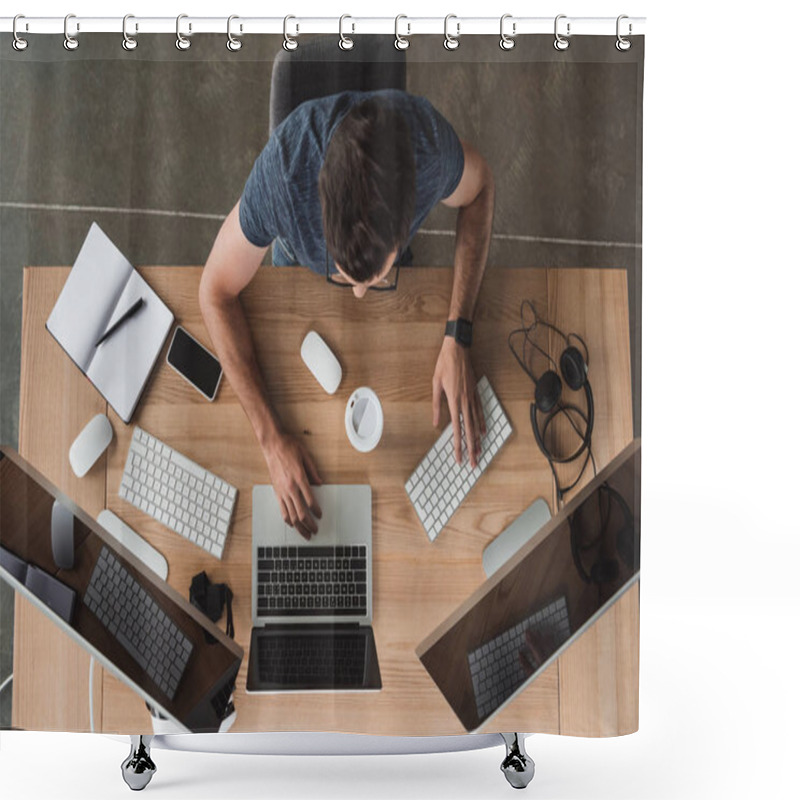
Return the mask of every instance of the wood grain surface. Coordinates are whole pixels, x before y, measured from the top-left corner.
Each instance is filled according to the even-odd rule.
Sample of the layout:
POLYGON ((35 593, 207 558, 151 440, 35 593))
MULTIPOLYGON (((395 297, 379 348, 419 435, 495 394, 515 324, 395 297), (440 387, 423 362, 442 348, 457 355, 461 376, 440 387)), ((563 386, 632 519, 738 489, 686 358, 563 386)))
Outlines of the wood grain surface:
MULTIPOLYGON (((414 267, 402 272, 397 293, 369 292, 362 300, 303 269, 263 268, 242 296, 272 401, 284 425, 307 444, 325 483, 370 483, 373 493, 374 630, 384 689, 376 693, 245 695, 243 671, 238 678, 236 731, 317 730, 399 735, 456 734, 464 729, 414 653, 416 646, 483 582, 482 549, 538 496, 554 505, 554 483, 547 463, 536 448, 528 419, 534 386, 512 357, 505 340, 519 322, 519 302, 526 297, 565 330, 580 332, 591 346, 590 374, 596 402, 594 449, 599 470, 632 439, 631 390, 626 278, 623 270, 490 269, 485 276, 476 314, 472 360, 477 376, 487 374, 510 419, 515 432, 437 540, 430 544, 404 492, 404 482, 439 435, 432 425, 431 385, 449 303, 452 270, 414 267), (345 402, 355 388, 367 385, 376 391, 384 408, 385 426, 379 447, 369 455, 355 452, 344 431, 345 402), (335 395, 327 396, 299 358, 300 343, 311 328, 319 332, 343 364, 343 381, 335 395)), ((61 268, 29 268, 25 270, 20 435, 20 453, 93 516, 108 506, 168 558, 170 585, 186 597, 192 576, 202 570, 233 588, 236 641, 248 651, 250 628, 251 487, 271 481, 245 414, 224 377, 215 403, 209 403, 167 366, 162 353, 130 426, 124 425, 46 331, 44 325, 69 271, 61 268), (239 488, 239 499, 222 561, 216 560, 121 500, 117 494, 134 425, 140 426, 239 488), (81 480, 74 478, 67 461, 68 446, 85 423, 97 412, 108 412, 116 436, 103 459, 81 480)), ((605 735, 630 732, 638 726, 638 592, 631 591, 577 643, 493 721, 493 729, 605 735)), ((16 614, 13 724, 23 729, 88 730, 88 658, 40 614, 18 600, 16 614)), ((202 268, 142 268, 141 273, 176 315, 176 321, 210 348, 196 297, 202 268)), ((118 680, 95 671, 95 727, 108 732, 147 732, 151 726, 143 702, 118 680)))

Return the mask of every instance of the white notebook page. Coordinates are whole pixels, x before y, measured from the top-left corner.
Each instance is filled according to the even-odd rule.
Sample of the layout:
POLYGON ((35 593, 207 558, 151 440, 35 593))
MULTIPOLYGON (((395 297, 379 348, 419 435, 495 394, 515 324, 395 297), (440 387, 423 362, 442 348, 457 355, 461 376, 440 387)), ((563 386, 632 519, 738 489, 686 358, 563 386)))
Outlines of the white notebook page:
POLYGON ((86 372, 94 354, 96 342, 107 328, 107 324, 133 270, 132 266, 95 222, 93 223, 59 297, 47 322, 47 328, 79 367, 86 372))
POLYGON ((138 273, 134 269, 110 318, 110 324, 118 318, 140 298, 144 297, 144 306, 130 318, 97 348, 86 374, 106 398, 117 413, 126 421, 130 418, 171 326, 173 318, 172 313, 138 273))

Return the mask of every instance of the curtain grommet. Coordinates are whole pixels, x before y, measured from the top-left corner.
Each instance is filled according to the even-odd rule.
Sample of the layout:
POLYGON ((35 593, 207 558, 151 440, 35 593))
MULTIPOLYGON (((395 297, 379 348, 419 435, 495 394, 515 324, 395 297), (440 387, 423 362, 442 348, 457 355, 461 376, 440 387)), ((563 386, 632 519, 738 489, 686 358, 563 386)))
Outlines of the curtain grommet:
MULTIPOLYGON (((77 37, 70 35, 68 28, 70 19, 76 19, 76 14, 66 14, 64 21, 64 40, 63 45, 66 50, 73 51, 77 49, 79 45, 77 37)), ((76 23, 76 33, 80 31, 79 23, 76 23)))
MULTIPOLYGON (((138 46, 138 42, 136 38, 136 34, 130 35, 127 31, 127 24, 129 19, 135 19, 134 15, 130 14, 126 14, 123 18, 122 27, 122 40, 121 45, 123 49, 129 52, 134 50, 138 46)), ((138 24, 135 24, 135 30, 138 30, 138 24)))
POLYGON ((459 22, 456 14, 449 14, 445 16, 444 25, 444 38, 443 45, 447 51, 454 51, 459 47, 460 43, 459 39, 460 33, 460 22, 459 22), (456 34, 454 35, 450 34, 448 30, 448 24, 451 19, 456 19, 456 34))
POLYGON ((568 18, 566 14, 560 14, 555 17, 554 26, 554 46, 556 50, 563 51, 567 49, 570 43, 568 38, 571 34, 571 26, 569 22, 567 22, 567 30, 566 37, 559 32, 559 20, 568 18))
POLYGON ((515 46, 516 24, 513 20, 513 14, 504 14, 500 20, 500 37, 499 46, 504 51, 511 51, 515 46), (512 31, 510 35, 505 33, 504 26, 506 19, 512 19, 512 31))
MULTIPOLYGON (((180 28, 181 20, 188 18, 188 14, 179 14, 176 20, 176 48, 181 51, 187 51, 191 45, 190 39, 183 35, 180 28)), ((189 31, 191 34, 191 23, 189 23, 189 31)))
POLYGON ((410 23, 407 23, 408 30, 405 37, 400 35, 399 30, 399 21, 402 19, 408 19, 406 15, 400 14, 395 19, 395 40, 394 45, 397 50, 402 51, 408 49, 410 45, 409 38, 411 34, 410 27, 410 23))
MULTIPOLYGON (((283 31, 284 39, 282 47, 288 52, 291 52, 297 49, 298 45, 297 38, 292 36, 288 33, 288 24, 290 20, 294 20, 297 18, 291 15, 287 15, 284 19, 283 31)), ((299 33, 299 25, 297 29, 299 33)))
POLYGON ((18 21, 26 18, 23 14, 14 15, 12 29, 13 38, 12 39, 12 46, 16 52, 23 52, 28 46, 28 41, 20 36, 17 29, 18 21))
MULTIPOLYGON (((227 26, 227 35, 228 39, 226 43, 227 49, 231 52, 237 52, 242 48, 243 44, 240 38, 236 37, 232 32, 231 27, 232 20, 240 19, 237 15, 232 15, 228 17, 227 26)), ((241 32, 241 26, 240 28, 240 34, 241 32)))
MULTIPOLYGON (((354 45, 353 39, 344 35, 343 29, 344 21, 352 18, 349 14, 345 14, 340 17, 339 24, 339 48, 344 51, 349 51, 353 49, 354 45)), ((352 26, 352 32, 356 31, 354 23, 352 26)))

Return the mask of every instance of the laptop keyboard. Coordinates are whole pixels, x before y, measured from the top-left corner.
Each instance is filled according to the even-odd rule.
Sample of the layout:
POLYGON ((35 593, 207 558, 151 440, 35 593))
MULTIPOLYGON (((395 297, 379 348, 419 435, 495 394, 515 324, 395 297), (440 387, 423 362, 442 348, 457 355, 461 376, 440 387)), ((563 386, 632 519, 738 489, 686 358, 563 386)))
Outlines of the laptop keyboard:
POLYGON ((468 654, 468 661, 478 713, 481 721, 490 715, 526 681, 532 672, 523 669, 521 655, 527 648, 526 631, 530 630, 547 637, 548 651, 553 653, 570 635, 570 628, 565 597, 560 597, 468 654))
POLYGON ((342 688, 361 686, 364 680, 367 637, 358 633, 349 634, 332 632, 329 636, 311 633, 289 633, 285 634, 269 632, 258 637, 258 672, 260 683, 265 689, 312 688, 319 686, 342 688))
POLYGON ((308 546, 257 547, 257 612, 259 617, 314 616, 337 616, 348 617, 365 616, 368 604, 367 577, 368 549, 365 545, 355 546, 308 546))

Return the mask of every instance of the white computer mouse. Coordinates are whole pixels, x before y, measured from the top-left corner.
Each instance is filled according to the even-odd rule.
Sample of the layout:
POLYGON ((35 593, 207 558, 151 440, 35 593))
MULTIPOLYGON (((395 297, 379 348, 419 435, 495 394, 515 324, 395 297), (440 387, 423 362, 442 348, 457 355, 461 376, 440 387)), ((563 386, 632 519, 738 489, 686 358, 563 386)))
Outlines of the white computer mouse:
POLYGON ((329 394, 334 394, 340 384, 342 377, 342 369, 338 360, 319 334, 311 330, 305 337, 301 347, 301 357, 306 365, 325 391, 329 394))
POLYGON ((89 470, 106 449, 113 439, 113 430, 109 419, 103 414, 97 414, 88 423, 72 443, 69 452, 69 460, 73 471, 77 477, 83 477, 89 470))

